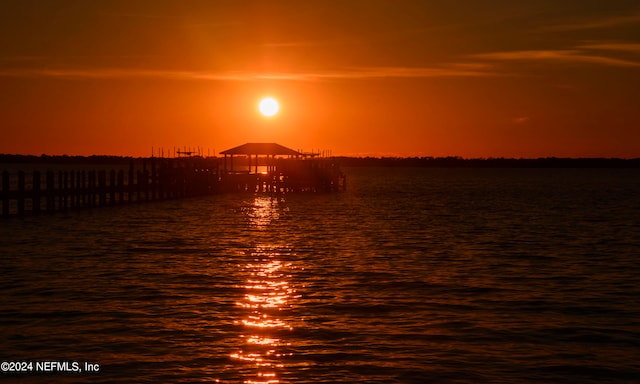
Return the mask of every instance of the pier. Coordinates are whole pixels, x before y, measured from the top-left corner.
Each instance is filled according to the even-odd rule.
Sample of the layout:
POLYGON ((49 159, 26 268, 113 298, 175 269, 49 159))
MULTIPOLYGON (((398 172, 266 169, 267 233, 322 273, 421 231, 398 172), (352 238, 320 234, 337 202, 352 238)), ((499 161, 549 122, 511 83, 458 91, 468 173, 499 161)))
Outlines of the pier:
POLYGON ((327 158, 321 157, 316 154, 308 154, 293 150, 275 143, 248 143, 220 152, 224 155, 222 167, 221 188, 225 191, 275 192, 331 192, 344 191, 346 187, 346 178, 333 158, 327 158))
POLYGON ((313 192, 337 192, 346 190, 346 178, 333 158, 320 157, 315 154, 306 154, 272 143, 250 143, 221 152, 224 157, 208 157, 154 158, 130 160, 129 165, 97 166, 92 169, 86 169, 86 165, 78 164, 78 169, 82 165, 83 170, 73 169, 74 165, 59 165, 43 170, 36 167, 48 165, 33 164, 34 171, 29 172, 20 170, 13 172, 4 169, 1 174, 0 199, 0 216, 5 217, 18 215, 51 213, 158 201, 224 193, 290 193, 313 192))

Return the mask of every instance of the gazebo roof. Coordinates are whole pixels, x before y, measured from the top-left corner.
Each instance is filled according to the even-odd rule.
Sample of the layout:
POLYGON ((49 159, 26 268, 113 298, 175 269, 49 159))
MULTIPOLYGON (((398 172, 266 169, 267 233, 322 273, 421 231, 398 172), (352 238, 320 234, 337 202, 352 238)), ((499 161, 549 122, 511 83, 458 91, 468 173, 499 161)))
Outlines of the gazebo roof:
POLYGON ((304 154, 276 143, 247 143, 221 152, 221 154, 228 155, 272 155, 274 156, 278 155, 301 156, 304 154))

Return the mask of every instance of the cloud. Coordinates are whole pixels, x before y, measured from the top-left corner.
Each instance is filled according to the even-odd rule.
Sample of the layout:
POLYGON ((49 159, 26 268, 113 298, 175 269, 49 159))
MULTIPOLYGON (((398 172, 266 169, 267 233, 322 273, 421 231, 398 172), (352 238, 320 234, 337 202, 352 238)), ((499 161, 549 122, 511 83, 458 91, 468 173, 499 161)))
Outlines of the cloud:
POLYGON ((231 71, 181 71, 124 69, 120 68, 94 68, 80 69, 70 68, 48 69, 0 69, 0 77, 47 78, 70 79, 125 79, 129 78, 144 79, 170 80, 239 81, 274 80, 301 81, 344 80, 399 78, 470 77, 477 77, 498 76, 499 74, 491 71, 492 66, 479 63, 455 63, 438 67, 356 67, 337 70, 286 72, 253 72, 231 71))
POLYGON ((498 76, 499 74, 489 70, 490 66, 479 64, 452 63, 452 64, 435 67, 365 67, 355 68, 339 71, 314 74, 320 78, 350 79, 399 78, 423 78, 446 77, 479 77, 498 76))
POLYGON ((635 12, 634 14, 618 16, 612 16, 594 20, 595 19, 581 21, 581 22, 570 23, 548 26, 540 28, 541 31, 568 31, 577 30, 598 29, 616 27, 631 24, 640 23, 640 12, 635 12))
POLYGON ((527 123, 531 120, 530 117, 523 116, 521 117, 517 117, 512 120, 513 123, 515 124, 522 125, 527 123))
POLYGON ((512 51, 488 53, 472 55, 471 57, 488 60, 501 61, 545 61, 568 62, 574 62, 590 64, 594 64, 617 67, 640 67, 640 62, 598 55, 590 54, 583 50, 575 49, 569 49, 565 50, 534 50, 512 51))
POLYGON ((289 41, 267 42, 259 44, 260 47, 267 48, 296 48, 319 47, 341 46, 348 45, 353 45, 362 44, 362 41, 353 39, 342 38, 338 40, 297 40, 289 41))
POLYGON ((0 62, 35 62, 39 61, 44 57, 36 56, 18 55, 16 56, 0 56, 0 62))
POLYGON ((0 70, 0 76, 7 77, 46 78, 77 79, 115 79, 138 78, 178 80, 242 80, 243 76, 230 73, 214 73, 183 71, 142 70, 107 68, 82 69, 66 68, 60 68, 58 69, 18 69, 0 70))
POLYGON ((640 43, 593 43, 589 44, 580 45, 578 48, 586 49, 615 51, 630 52, 640 53, 640 43))

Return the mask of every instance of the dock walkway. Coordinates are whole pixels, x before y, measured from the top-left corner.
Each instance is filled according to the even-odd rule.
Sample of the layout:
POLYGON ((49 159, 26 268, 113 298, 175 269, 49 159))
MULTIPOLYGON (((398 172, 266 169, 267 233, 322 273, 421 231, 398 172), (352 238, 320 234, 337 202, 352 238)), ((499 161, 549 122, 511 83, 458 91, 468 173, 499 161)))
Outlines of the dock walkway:
POLYGON ((132 204, 216 194, 241 192, 255 193, 337 192, 346 190, 346 178, 336 163, 331 158, 294 158, 288 159, 272 158, 268 164, 258 168, 240 171, 226 168, 222 158, 189 157, 172 159, 150 158, 136 164, 131 160, 129 167, 112 167, 108 169, 74 170, 72 165, 48 169, 46 164, 41 165, 33 164, 34 170, 28 173, 23 170, 12 172, 4 169, 1 173, 0 200, 0 217, 30 214, 40 214, 132 204))

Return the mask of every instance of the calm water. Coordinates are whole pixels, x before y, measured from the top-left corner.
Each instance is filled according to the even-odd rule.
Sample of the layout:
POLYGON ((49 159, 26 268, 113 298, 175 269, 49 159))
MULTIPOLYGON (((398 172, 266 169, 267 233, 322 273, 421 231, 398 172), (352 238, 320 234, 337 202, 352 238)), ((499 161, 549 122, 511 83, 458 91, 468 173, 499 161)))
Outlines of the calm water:
POLYGON ((0 360, 98 363, 100 372, 17 374, 0 373, 8 382, 255 383, 423 383, 638 382, 640 374, 640 170, 362 169, 348 169, 348 192, 334 195, 231 195, 0 221, 0 360))

